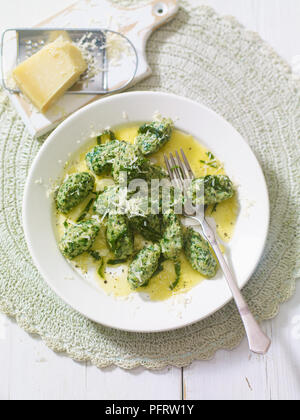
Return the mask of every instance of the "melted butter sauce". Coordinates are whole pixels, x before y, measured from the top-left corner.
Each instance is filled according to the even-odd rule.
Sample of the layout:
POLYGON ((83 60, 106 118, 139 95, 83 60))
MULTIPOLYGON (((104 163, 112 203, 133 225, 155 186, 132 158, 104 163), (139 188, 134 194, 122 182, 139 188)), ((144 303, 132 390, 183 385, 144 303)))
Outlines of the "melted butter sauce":
MULTIPOLYGON (((181 277, 179 283, 172 292, 169 287, 174 283, 176 275, 173 263, 167 260, 164 264, 164 270, 152 279, 148 286, 132 291, 127 281, 128 264, 117 266, 110 266, 106 265, 103 279, 98 273, 99 263, 86 253, 74 259, 73 263, 75 267, 85 274, 89 274, 106 293, 118 297, 127 297, 133 293, 144 293, 153 301, 165 300, 174 295, 184 293, 190 290, 205 278, 193 269, 182 252, 180 257, 181 263, 181 277)), ((194 172, 197 177, 208 175, 225 174, 222 164, 216 160, 216 168, 205 165, 199 161, 208 161, 207 150, 191 136, 179 131, 175 130, 170 141, 157 153, 151 156, 151 161, 155 164, 165 167, 163 155, 173 152, 182 148, 186 154, 194 172)), ((225 242, 229 242, 233 235, 239 208, 237 196, 216 206, 207 206, 206 215, 214 218, 220 238, 225 242)), ((59 241, 64 233, 64 221, 75 222, 82 213, 87 204, 93 196, 91 195, 79 206, 67 216, 56 213, 57 236, 59 241)), ((87 171, 85 160, 85 154, 95 146, 95 141, 85 146, 66 166, 65 175, 80 171, 87 171)), ((139 126, 135 125, 127 125, 116 128, 114 131, 118 139, 134 143, 139 126)), ((113 254, 108 250, 105 235, 105 228, 103 228, 98 235, 93 247, 105 260, 114 259, 113 254)), ((113 184, 112 178, 96 177, 96 187, 97 191, 103 190, 104 187, 113 184)), ((140 250, 145 244, 145 240, 139 235, 135 236, 135 249, 140 250)))

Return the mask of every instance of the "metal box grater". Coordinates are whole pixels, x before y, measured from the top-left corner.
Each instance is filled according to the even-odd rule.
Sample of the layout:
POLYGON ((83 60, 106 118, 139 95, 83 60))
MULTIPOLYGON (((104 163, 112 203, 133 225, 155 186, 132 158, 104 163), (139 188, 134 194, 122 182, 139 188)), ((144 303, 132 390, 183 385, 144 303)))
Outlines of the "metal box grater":
POLYGON ((16 65, 24 61, 48 44, 55 33, 59 36, 65 33, 71 40, 74 43, 81 46, 87 54, 90 54, 91 60, 88 60, 88 70, 83 74, 78 82, 70 89, 65 93, 72 94, 93 94, 97 95, 113 93, 123 90, 130 85, 136 74, 138 66, 138 57, 136 49, 130 40, 125 36, 117 32, 106 29, 77 29, 51 28, 35 29, 18 28, 6 30, 2 35, 1 52, 1 63, 3 87, 11 93, 21 93, 18 89, 10 88, 7 84, 4 66, 5 59, 4 54, 5 41, 8 34, 15 32, 16 36, 16 65), (115 41, 119 40, 121 45, 124 47, 124 51, 119 51, 120 57, 124 55, 118 63, 114 63, 109 59, 109 55, 113 55, 113 46, 108 46, 108 39, 115 36, 115 41), (94 69, 92 72, 91 65, 94 69))

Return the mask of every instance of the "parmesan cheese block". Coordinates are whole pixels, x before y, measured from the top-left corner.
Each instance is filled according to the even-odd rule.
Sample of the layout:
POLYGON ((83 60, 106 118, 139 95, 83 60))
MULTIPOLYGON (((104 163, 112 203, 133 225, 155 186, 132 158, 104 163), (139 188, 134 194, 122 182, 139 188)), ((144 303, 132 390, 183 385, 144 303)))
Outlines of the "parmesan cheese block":
POLYGON ((60 40, 65 41, 72 42, 72 41, 67 31, 59 30, 55 31, 50 31, 47 44, 51 43, 59 39, 60 40))
POLYGON ((76 83, 81 75, 87 68, 87 64, 84 59, 80 50, 72 43, 60 37, 56 41, 45 46, 44 48, 22 63, 13 71, 14 78, 19 88, 41 112, 45 112, 70 88, 76 83))

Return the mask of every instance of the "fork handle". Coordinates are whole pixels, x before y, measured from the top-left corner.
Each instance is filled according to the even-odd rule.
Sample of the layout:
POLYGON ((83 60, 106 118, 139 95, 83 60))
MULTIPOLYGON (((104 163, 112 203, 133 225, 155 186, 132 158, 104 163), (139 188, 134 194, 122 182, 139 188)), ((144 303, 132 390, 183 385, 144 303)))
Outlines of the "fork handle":
POLYGON ((244 325, 249 343, 249 347, 252 352, 263 355, 267 353, 271 345, 271 341, 268 336, 264 333, 252 314, 238 287, 233 275, 219 247, 213 230, 205 219, 201 220, 197 219, 200 224, 201 224, 204 234, 214 251, 225 276, 227 282, 231 291, 244 325))

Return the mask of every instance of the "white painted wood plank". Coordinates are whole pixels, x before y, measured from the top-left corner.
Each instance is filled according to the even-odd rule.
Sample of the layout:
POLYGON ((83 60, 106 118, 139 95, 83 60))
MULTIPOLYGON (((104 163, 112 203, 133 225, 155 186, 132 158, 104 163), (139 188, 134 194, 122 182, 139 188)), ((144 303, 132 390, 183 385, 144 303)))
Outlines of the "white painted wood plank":
MULTIPOLYGON (((224 15, 231 15, 235 17, 244 25, 249 29, 258 32, 262 38, 272 45, 275 50, 284 58, 290 62, 291 58, 295 55, 300 54, 300 4, 299 0, 201 0, 201 3, 207 4, 213 7, 220 13, 224 15)), ((195 0, 195 3, 199 2, 195 0)))
POLYGON ((11 332, 9 320, 4 315, 0 314, 0 401, 9 399, 10 381, 11 354, 11 332))
POLYGON ((85 364, 79 364, 66 357, 58 355, 53 352, 37 337, 32 337, 26 333, 14 323, 10 323, 11 335, 11 348, 10 361, 9 384, 9 397, 12 401, 21 399, 28 400, 53 400, 68 399, 73 400, 85 398, 85 378, 86 368, 85 364))
POLYGON ((280 55, 290 62, 293 56, 300 53, 300 45, 299 41, 300 37, 300 2, 297 0, 264 0, 262 1, 256 0, 256 6, 255 6, 258 18, 258 31, 264 39, 272 45, 280 55))
POLYGON ((0 32, 7 28, 24 27, 30 27, 56 13, 76 2, 76 0, 52 0, 48 1, 34 0, 13 0, 7 1, 1 0, 0 28, 0 32))
POLYGON ((140 368, 131 371, 127 371, 117 368, 108 368, 100 372, 97 368, 90 366, 87 371, 87 377, 86 381, 87 389, 87 399, 104 399, 113 400, 115 399, 128 400, 132 399, 137 400, 168 400, 181 399, 182 395, 182 386, 181 369, 169 368, 159 371, 150 371, 140 368))
POLYGON ((187 399, 262 400, 300 400, 300 354, 299 350, 300 340, 300 312, 299 308, 300 288, 298 288, 296 294, 291 301, 282 306, 279 316, 273 320, 264 323, 264 329, 271 336, 273 343, 269 354, 263 357, 255 355, 249 356, 246 339, 238 349, 231 352, 219 351, 214 359, 209 362, 198 362, 184 370, 185 395, 187 399))
POLYGON ((101 370, 84 363, 77 363, 65 356, 54 353, 37 337, 33 337, 27 334, 13 322, 1 315, 0 324, 0 400, 33 400, 106 400, 123 399, 127 400, 166 399, 180 399, 182 387, 181 369, 169 368, 158 372, 148 371, 141 368, 130 371, 126 371, 115 367, 101 370))
POLYGON ((275 400, 300 400, 300 310, 299 306, 300 296, 300 283, 298 286, 295 296, 286 304, 281 307, 279 315, 270 323, 272 331, 273 345, 271 353, 267 360, 266 369, 268 376, 268 384, 270 399, 275 400))
MULTIPOLYGON (((300 46, 299 42, 300 30, 300 4, 299 0, 193 0, 195 4, 208 4, 215 8, 221 14, 233 15, 242 23, 251 30, 258 31, 262 37, 272 45, 282 56, 288 60, 295 55, 300 54, 300 46)), ((5 28, 19 26, 31 26, 40 21, 68 6, 76 2, 73 0, 51 0, 51 2, 43 2, 43 8, 39 0, 12 0, 1 6, 2 12, 0 18, 0 32, 5 28)))
POLYGON ((243 343, 236 351, 219 351, 212 361, 206 362, 197 362, 190 367, 184 370, 184 379, 185 399, 200 400, 212 400, 216 399, 225 400, 251 400, 268 399, 267 380, 265 369, 265 357, 261 357, 250 355, 246 340, 243 343))

